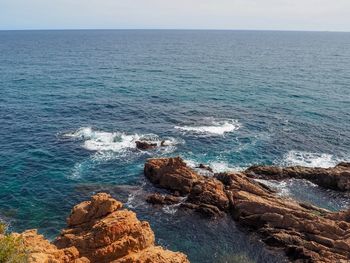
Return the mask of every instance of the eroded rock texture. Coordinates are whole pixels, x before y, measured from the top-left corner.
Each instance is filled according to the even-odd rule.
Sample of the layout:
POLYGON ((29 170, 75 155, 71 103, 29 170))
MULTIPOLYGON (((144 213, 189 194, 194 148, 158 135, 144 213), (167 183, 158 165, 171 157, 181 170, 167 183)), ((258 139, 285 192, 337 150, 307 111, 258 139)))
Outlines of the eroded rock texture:
MULTIPOLYGON (((268 245, 283 250, 290 259, 297 262, 350 262, 350 211, 345 211, 334 213, 316 207, 309 204, 300 203, 293 200, 276 196, 273 191, 250 178, 245 173, 223 173, 210 177, 200 175, 188 167, 182 158, 169 158, 151 159, 146 162, 144 171, 147 178, 159 187, 170 190, 170 195, 153 194, 147 198, 151 203, 167 204, 181 202, 182 206, 200 211, 207 215, 216 216, 222 213, 229 213, 240 224, 258 233, 263 241, 268 245), (179 192, 184 198, 177 197, 179 192)), ((343 168, 338 166, 339 171, 343 172, 343 168)))
POLYGON ((23 238, 25 245, 30 252, 29 259, 30 262, 55 263, 61 262, 70 263, 105 263, 109 262, 118 263, 128 263, 135 262, 144 263, 148 262, 163 263, 185 263, 189 262, 184 254, 167 250, 155 245, 155 239, 154 234, 148 222, 138 220, 135 213, 122 208, 122 204, 104 192, 93 196, 90 201, 83 202, 75 206, 67 220, 68 228, 63 230, 59 237, 52 244, 34 230, 27 231, 19 235, 23 238))
POLYGON ((289 178, 305 179, 325 188, 343 191, 350 191, 350 163, 345 163, 343 162, 334 167, 330 168, 314 168, 298 166, 287 167, 265 166, 255 166, 248 168, 245 172, 248 176, 257 178, 266 179, 270 179, 279 180, 289 178))

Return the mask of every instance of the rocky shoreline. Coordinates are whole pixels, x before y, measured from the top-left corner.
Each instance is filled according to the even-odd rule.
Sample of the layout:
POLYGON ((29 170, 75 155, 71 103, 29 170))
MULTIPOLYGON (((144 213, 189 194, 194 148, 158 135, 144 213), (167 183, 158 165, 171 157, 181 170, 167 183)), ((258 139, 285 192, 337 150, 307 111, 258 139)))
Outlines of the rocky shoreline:
MULTIPOLYGON (((158 189, 163 189, 147 195, 146 202, 155 205, 176 205, 183 209, 199 212, 203 216, 213 219, 228 215, 242 228, 257 235, 266 245, 266 247, 283 254, 292 262, 350 262, 350 211, 331 212, 313 205, 277 195, 275 191, 255 179, 274 180, 282 180, 291 178, 308 180, 325 188, 346 192, 350 190, 350 163, 341 163, 332 168, 320 168, 294 167, 254 166, 242 172, 215 173, 203 163, 193 170, 179 157, 174 158, 156 158, 147 160, 144 166, 144 176, 158 189)), ((35 230, 28 230, 20 234, 12 233, 11 235, 22 240, 28 254, 29 262, 100 263, 127 263, 131 262, 180 263, 190 262, 185 254, 168 250, 156 245, 154 234, 148 222, 138 220, 134 212, 122 208, 122 203, 112 198, 109 194, 101 193, 92 196, 89 201, 85 201, 75 206, 67 220, 67 228, 51 243, 35 230)))
POLYGON ((253 167, 241 173, 235 172, 214 174, 210 176, 202 175, 192 169, 180 158, 167 158, 149 159, 146 163, 144 169, 145 176, 156 186, 168 190, 168 194, 155 193, 148 196, 147 201, 153 204, 177 204, 187 209, 192 209, 210 217, 215 217, 225 214, 229 214, 240 225, 258 234, 262 240, 269 247, 282 251, 294 262, 350 262, 350 210, 334 213, 307 203, 298 202, 294 200, 277 196, 275 192, 252 178, 279 179, 292 177, 307 179, 329 188, 346 191, 350 181, 349 164, 343 163, 333 168, 328 169, 299 167, 291 168, 285 168, 253 167), (326 179, 316 178, 326 175, 326 179), (295 171, 289 174, 285 171, 295 171), (281 171, 284 177, 279 177, 281 171))
POLYGON ((122 203, 112 198, 109 194, 104 193, 100 193, 91 197, 91 200, 83 202, 75 206, 67 220, 68 228, 63 230, 59 236, 51 243, 42 236, 38 234, 36 230, 28 230, 20 234, 14 233, 12 235, 22 240, 28 253, 28 262, 47 263, 125 263, 136 262, 185 263, 189 262, 186 256, 179 252, 174 252, 155 245, 155 236, 148 222, 138 220, 135 213, 126 209, 122 209, 122 203))

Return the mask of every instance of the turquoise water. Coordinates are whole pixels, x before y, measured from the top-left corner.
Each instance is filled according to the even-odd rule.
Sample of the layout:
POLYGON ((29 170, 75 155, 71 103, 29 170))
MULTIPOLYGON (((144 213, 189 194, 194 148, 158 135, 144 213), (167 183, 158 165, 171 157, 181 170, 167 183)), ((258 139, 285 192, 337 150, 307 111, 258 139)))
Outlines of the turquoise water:
MULTIPOLYGON (((36 228, 50 238, 54 237, 65 224, 64 220, 73 205, 100 190, 108 191, 138 213, 139 218, 149 220, 161 244, 187 253, 193 262, 223 262, 233 254, 262 262, 271 262, 270 252, 260 248, 259 242, 224 218, 219 222, 203 221, 196 216, 177 211, 175 207, 158 208, 147 205, 144 201, 145 193, 151 190, 142 173, 143 164, 148 157, 181 155, 191 165, 201 162, 209 163, 216 171, 232 169, 239 170, 253 164, 303 165, 328 167, 350 157, 350 33, 223 31, 147 31, 137 30, 91 31, 0 31, 0 218, 10 223, 13 230, 36 228), (169 146, 164 149, 146 152, 136 151, 134 140, 144 138, 158 142, 165 138, 169 146)), ((281 193, 333 210, 349 208, 349 198, 341 194, 324 190, 303 181, 293 181, 275 184, 281 193)))

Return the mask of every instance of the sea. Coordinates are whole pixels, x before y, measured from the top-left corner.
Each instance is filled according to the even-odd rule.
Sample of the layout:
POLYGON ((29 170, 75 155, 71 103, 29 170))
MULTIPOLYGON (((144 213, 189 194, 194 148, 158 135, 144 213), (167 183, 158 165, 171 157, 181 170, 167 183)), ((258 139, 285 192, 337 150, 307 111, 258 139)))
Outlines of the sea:
MULTIPOLYGON (((350 33, 314 32, 189 30, 65 30, 39 31, 0 31, 0 219, 8 224, 13 232, 34 228, 51 240, 59 234, 72 207, 97 192, 107 192, 124 203, 124 207, 136 212, 139 219, 149 221, 155 233, 157 243, 167 248, 186 253, 192 262, 284 262, 284 258, 275 252, 265 248, 255 234, 239 227, 230 218, 206 219, 176 206, 153 206, 145 202, 146 194, 156 190, 143 176, 143 166, 146 160, 153 157, 181 156, 190 166, 195 167, 200 163, 208 164, 214 171, 242 170, 254 164, 279 165, 301 165, 313 167, 331 167, 342 161, 350 161, 350 33), (159 144, 164 140, 168 146, 146 151, 136 150, 136 140, 147 140, 159 144)), ((350 198, 346 194, 324 189, 304 180, 267 181, 281 196, 290 197, 334 211, 350 208, 350 198)))

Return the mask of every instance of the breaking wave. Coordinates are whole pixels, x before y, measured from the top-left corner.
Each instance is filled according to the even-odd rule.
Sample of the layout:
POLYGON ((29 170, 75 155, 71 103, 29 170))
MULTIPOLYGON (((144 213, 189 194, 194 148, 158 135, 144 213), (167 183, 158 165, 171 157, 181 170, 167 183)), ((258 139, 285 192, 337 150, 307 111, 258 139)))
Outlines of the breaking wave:
POLYGON ((161 140, 158 135, 152 134, 147 134, 143 135, 135 134, 127 134, 123 132, 109 132, 94 130, 90 127, 83 127, 72 133, 63 134, 65 135, 63 136, 78 139, 84 141, 82 146, 87 150, 92 151, 105 151, 120 152, 129 149, 136 149, 136 141, 140 140, 148 142, 155 143, 160 147, 162 140, 167 147, 161 147, 164 149, 170 150, 176 145, 183 142, 171 137, 161 140))
POLYGON ((346 161, 344 159, 338 158, 331 154, 321 153, 315 153, 300 151, 289 151, 288 153, 284 155, 281 162, 279 162, 281 165, 286 166, 294 166, 296 165, 310 167, 320 167, 324 168, 333 167, 342 161, 346 161))
POLYGON ((224 135, 225 133, 229 133, 238 130, 241 126, 241 125, 237 120, 233 120, 219 121, 212 120, 210 124, 195 126, 175 126, 175 129, 182 130, 180 131, 187 132, 196 134, 207 135, 217 135, 215 136, 224 135))
POLYGON ((80 179, 84 173, 99 164, 117 159, 121 159, 125 162, 130 162, 136 157, 142 154, 151 154, 155 152, 161 155, 171 153, 176 150, 176 145, 184 143, 184 141, 169 137, 161 139, 158 135, 152 134, 138 135, 140 134, 127 134, 123 132, 108 132, 99 130, 95 130, 90 127, 83 127, 73 132, 64 134, 63 137, 70 138, 77 140, 82 141, 82 147, 87 150, 93 152, 89 158, 75 164, 71 171, 71 175, 66 176, 71 179, 80 179), (137 149, 135 142, 139 140, 145 141, 151 143, 155 143, 159 146, 161 146, 162 141, 164 146, 155 148, 150 151, 142 151, 137 149))

